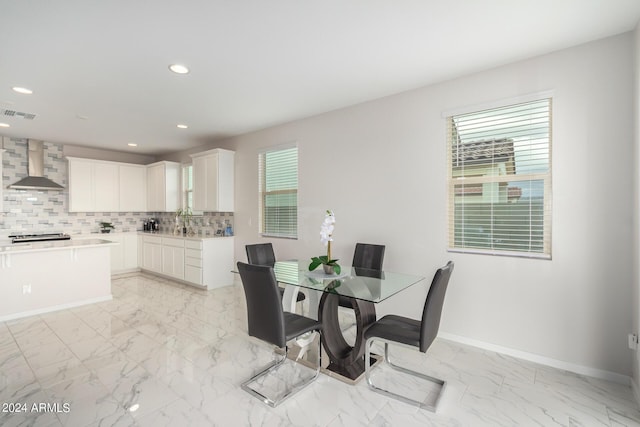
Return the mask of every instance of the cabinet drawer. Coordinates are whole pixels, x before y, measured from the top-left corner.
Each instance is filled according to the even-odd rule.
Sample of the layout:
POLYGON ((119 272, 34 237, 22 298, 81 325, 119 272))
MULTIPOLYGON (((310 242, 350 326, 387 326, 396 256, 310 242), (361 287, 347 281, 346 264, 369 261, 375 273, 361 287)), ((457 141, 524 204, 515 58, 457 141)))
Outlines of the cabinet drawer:
POLYGON ((185 268, 185 275, 184 279, 189 282, 194 283, 200 285, 202 285, 202 269, 194 266, 186 265, 185 268))
POLYGON ((202 251, 198 250, 192 249, 187 248, 185 251, 185 256, 193 258, 202 259, 202 251))
POLYGON ((184 240, 180 238, 176 238, 164 237, 162 239, 162 244, 164 245, 178 247, 183 248, 184 246, 184 240))
POLYGON ((143 236, 143 242, 148 243, 162 244, 162 238, 158 236, 145 236, 147 235, 143 236))
POLYGON ((188 255, 185 259, 185 264, 201 268, 202 266, 202 259, 200 258, 196 258, 188 257, 188 255))
POLYGON ((190 249, 202 250, 202 242, 200 241, 186 240, 185 243, 185 248, 190 249))

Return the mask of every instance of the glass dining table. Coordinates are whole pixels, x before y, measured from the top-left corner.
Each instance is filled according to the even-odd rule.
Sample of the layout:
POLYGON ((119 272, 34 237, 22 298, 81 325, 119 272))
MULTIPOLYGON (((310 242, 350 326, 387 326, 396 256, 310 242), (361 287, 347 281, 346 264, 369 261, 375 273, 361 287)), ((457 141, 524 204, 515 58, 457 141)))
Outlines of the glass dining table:
POLYGON ((330 361, 327 370, 336 374, 344 380, 355 383, 364 375, 364 330, 376 320, 375 305, 422 281, 424 277, 407 274, 350 267, 343 268, 341 274, 327 275, 321 270, 308 271, 309 261, 294 261, 277 261, 273 267, 277 281, 287 285, 283 297, 284 310, 295 311, 296 297, 300 287, 318 292, 308 292, 309 302, 309 316, 321 320, 323 324, 322 335, 322 343, 330 361), (357 328, 353 345, 347 343, 340 326, 338 315, 340 296, 347 297, 355 314, 357 328))

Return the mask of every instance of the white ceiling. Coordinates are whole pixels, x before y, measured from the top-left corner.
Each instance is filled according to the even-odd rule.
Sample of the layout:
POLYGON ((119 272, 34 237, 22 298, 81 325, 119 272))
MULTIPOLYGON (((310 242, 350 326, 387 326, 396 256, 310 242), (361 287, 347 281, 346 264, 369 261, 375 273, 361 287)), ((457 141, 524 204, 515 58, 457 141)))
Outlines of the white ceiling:
POLYGON ((146 154, 162 154, 203 145, 214 141, 460 76, 631 30, 640 21, 640 0, 201 0, 156 0, 152 1, 112 0, 0 0, 0 109, 36 114, 35 120, 0 115, 0 121, 12 126, 0 129, 2 135, 146 154), (192 68, 188 75, 175 75, 167 69, 171 63, 182 63, 192 68), (20 85, 34 90, 33 95, 19 95, 10 88, 20 85), (178 122, 190 125, 185 131, 175 128, 178 122), (126 146, 130 141, 139 144, 136 149, 126 146))

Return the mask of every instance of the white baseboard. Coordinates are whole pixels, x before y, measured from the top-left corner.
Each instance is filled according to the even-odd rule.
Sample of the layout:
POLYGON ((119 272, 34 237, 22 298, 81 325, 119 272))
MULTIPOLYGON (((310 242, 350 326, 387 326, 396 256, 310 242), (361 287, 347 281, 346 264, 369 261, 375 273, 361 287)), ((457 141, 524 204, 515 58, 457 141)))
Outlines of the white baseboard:
MULTIPOLYGON (((635 386, 630 376, 586 366, 576 364, 555 359, 506 347, 501 346, 457 335, 444 332, 439 332, 438 337, 452 341, 511 356, 521 359, 583 375, 627 385, 635 386)), ((640 394, 634 387, 634 392, 637 401, 640 394)))
POLYGON ((39 309, 10 314, 5 316, 0 317, 0 322, 8 321, 41 314, 72 308, 85 305, 108 301, 112 300, 112 294, 107 296, 94 298, 75 302, 48 307, 41 309, 39 309))
POLYGON ((631 386, 636 403, 640 406, 640 390, 636 382, 631 377, 631 386))

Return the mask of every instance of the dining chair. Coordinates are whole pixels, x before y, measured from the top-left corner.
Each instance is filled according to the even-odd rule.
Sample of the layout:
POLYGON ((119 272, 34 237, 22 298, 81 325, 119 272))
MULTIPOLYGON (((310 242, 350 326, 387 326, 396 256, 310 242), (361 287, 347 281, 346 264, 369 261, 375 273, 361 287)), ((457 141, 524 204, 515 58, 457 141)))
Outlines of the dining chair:
MULTIPOLYGON (((356 243, 352 264, 352 267, 370 270, 382 271, 385 249, 385 245, 360 243, 356 243)), ((352 298, 345 296, 340 296, 339 301, 339 306, 341 307, 352 308, 352 298)))
MULTIPOLYGON (((260 244, 253 244, 245 245, 248 263, 253 265, 274 266, 276 261, 275 255, 272 243, 262 243, 260 244)), ((304 293, 297 291, 296 300, 298 302, 304 301, 306 297, 304 293)), ((284 288, 279 287, 280 296, 282 297, 284 293, 284 288)))
POLYGON ((421 321, 397 315, 386 315, 371 325, 365 332, 365 373, 368 385, 375 391, 380 393, 417 406, 425 408, 434 412, 445 388, 446 383, 442 380, 396 365, 389 357, 389 344, 413 348, 418 348, 420 352, 426 353, 436 337, 438 332, 445 295, 449 281, 454 265, 453 261, 449 261, 445 266, 438 269, 435 274, 431 283, 425 303, 421 321), (373 383, 371 373, 372 369, 370 365, 371 357, 371 347, 376 340, 384 343, 384 362, 394 369, 430 382, 441 387, 433 404, 427 404, 404 395, 381 388, 373 383))
MULTIPOLYGON (((241 385, 242 389, 248 392, 270 406, 274 407, 313 381, 319 374, 321 363, 321 338, 319 339, 318 356, 318 362, 313 375, 309 378, 296 379, 293 383, 290 375, 278 376, 278 370, 286 365, 288 353, 287 343, 295 338, 308 333, 321 330, 323 324, 319 321, 283 310, 277 282, 272 267, 246 264, 238 261, 237 266, 243 286, 246 300, 248 324, 248 334, 284 350, 284 354, 281 359, 269 364, 259 372, 241 385), (272 383, 276 381, 275 396, 269 397, 265 391, 260 391, 259 387, 251 387, 252 382, 258 385, 272 383)), ((302 371, 311 369, 289 359, 289 364, 293 364, 302 371)), ((269 386, 263 388, 269 390, 269 386)))

